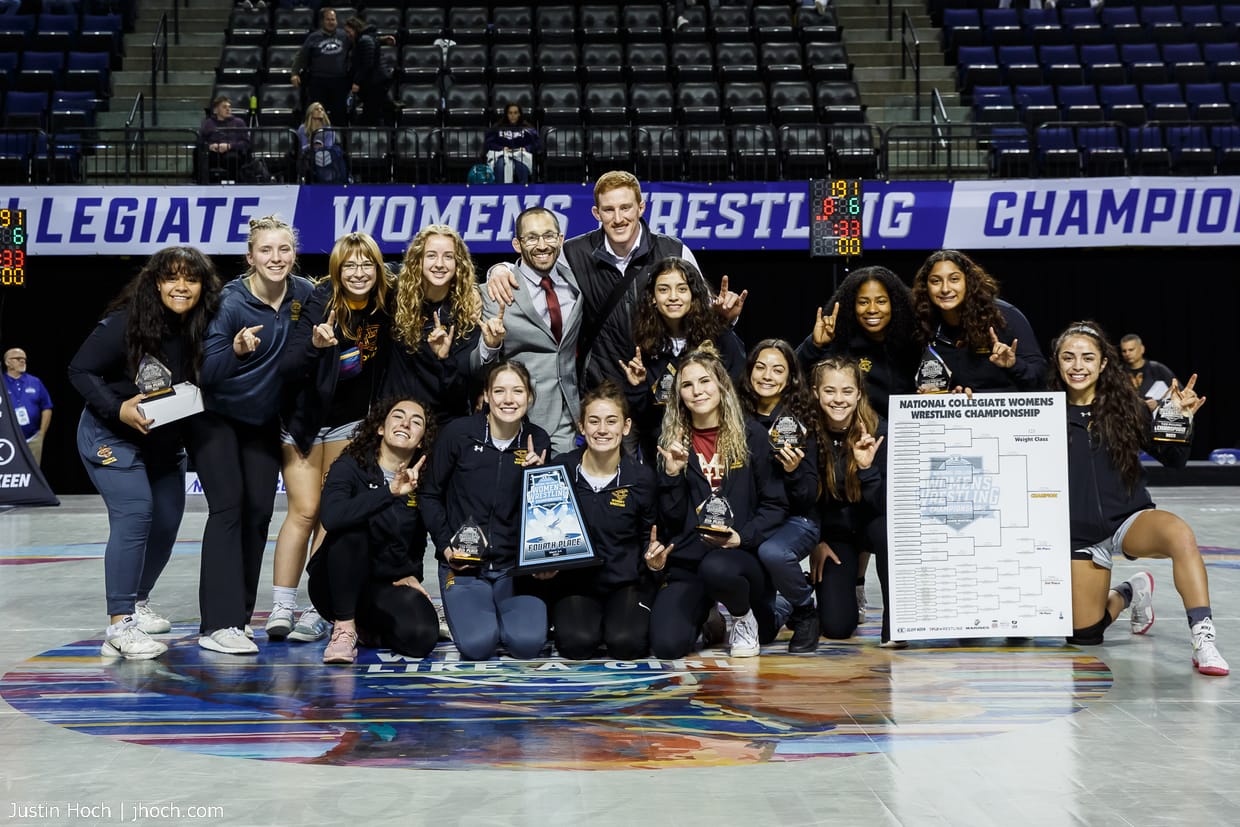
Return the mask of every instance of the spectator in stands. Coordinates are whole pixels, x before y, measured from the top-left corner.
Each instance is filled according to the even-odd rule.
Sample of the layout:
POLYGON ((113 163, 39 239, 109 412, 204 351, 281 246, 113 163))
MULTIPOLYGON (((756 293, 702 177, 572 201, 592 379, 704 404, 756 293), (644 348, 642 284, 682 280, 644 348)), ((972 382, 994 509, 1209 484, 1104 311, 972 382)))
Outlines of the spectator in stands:
POLYGON ((328 116, 322 104, 314 101, 307 109, 305 122, 298 127, 297 133, 300 144, 300 157, 301 179, 308 183, 338 184, 347 182, 347 170, 342 147, 338 144, 328 116))
POLYGON ((374 126, 389 126, 394 124, 394 107, 390 93, 391 77, 382 64, 381 40, 385 41, 391 38, 380 38, 375 27, 360 17, 352 17, 345 23, 346 31, 352 42, 351 92, 361 104, 361 111, 356 120, 357 125, 374 126))
POLYGON ((352 41, 346 34, 338 29, 336 12, 330 8, 323 8, 320 13, 321 28, 308 35, 293 64, 291 82, 296 86, 305 86, 306 100, 322 102, 334 123, 345 126, 348 122, 347 101, 350 88, 349 64, 352 41))
MULTIPOLYGON (((678 256, 697 266, 691 251, 677 238, 652 232, 642 218, 646 206, 636 177, 627 171, 611 170, 600 176, 595 185, 593 214, 602 226, 566 241, 562 252, 581 288, 585 314, 582 337, 579 343, 579 372, 584 378, 581 391, 594 387, 607 377, 623 388, 628 383, 620 365, 632 358, 635 344, 631 323, 639 296, 658 263, 669 256, 678 256)), ((497 264, 489 270, 486 289, 493 300, 510 306, 518 283, 508 264, 497 264)), ((730 321, 739 317, 748 291, 737 294, 729 292, 725 275, 714 308, 730 321)))
POLYGON ((1141 338, 1135 334, 1127 334, 1120 340, 1120 349, 1127 372, 1135 388, 1147 407, 1152 411, 1158 407, 1159 401, 1169 390, 1175 379, 1174 373, 1165 365, 1156 361, 1144 359, 1145 349, 1141 338))
POLYGON ((1047 364, 1028 320, 1016 307, 999 299, 999 283, 979 265, 961 251, 939 250, 928 257, 915 275, 912 288, 913 307, 918 319, 920 344, 933 350, 950 371, 950 387, 992 392, 1037 390, 1044 387, 1047 364))
POLYGON ((529 183, 534 164, 533 154, 540 151, 541 143, 537 129, 526 120, 519 104, 509 102, 505 108, 505 114, 485 135, 485 146, 488 162, 493 167, 496 182, 525 184, 529 183))
POLYGON ((4 353, 5 373, 5 382, 16 419, 36 464, 41 464, 45 436, 52 416, 52 402, 46 388, 38 378, 27 373, 27 355, 21 348, 11 348, 4 353))
POLYGON ((250 144, 249 129, 241 118, 233 115, 231 100, 227 95, 219 95, 212 102, 212 114, 204 120, 200 130, 200 137, 207 151, 208 181, 214 178, 227 181, 236 181, 240 176, 240 168, 248 159, 250 144))

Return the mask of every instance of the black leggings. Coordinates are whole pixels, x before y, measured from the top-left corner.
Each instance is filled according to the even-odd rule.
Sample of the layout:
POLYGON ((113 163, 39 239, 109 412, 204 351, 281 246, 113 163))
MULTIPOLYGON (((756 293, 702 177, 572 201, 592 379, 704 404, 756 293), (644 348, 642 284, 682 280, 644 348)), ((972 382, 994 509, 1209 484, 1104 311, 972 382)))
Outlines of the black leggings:
POLYGON ((254 426, 208 411, 190 418, 186 431, 187 445, 208 504, 209 512, 202 540, 199 596, 202 634, 229 627, 241 628, 249 623, 254 609, 265 547, 272 515, 280 464, 279 426, 277 420, 254 426))
POLYGON ((372 578, 367 531, 362 529, 330 533, 309 564, 308 590, 312 603, 324 618, 330 621, 355 620, 360 630, 383 647, 411 657, 422 658, 432 651, 438 639, 438 616, 429 598, 419 590, 372 578))
POLYGON ((648 635, 651 615, 649 590, 635 584, 604 593, 583 591, 550 598, 556 648, 562 657, 573 660, 583 660, 593 657, 601 644, 605 643, 608 657, 620 660, 632 660, 645 657, 648 651, 648 635))
POLYGON ((718 602, 722 603, 734 617, 740 617, 752 610, 758 623, 760 643, 773 641, 778 631, 774 613, 774 590, 756 554, 743 549, 716 549, 705 554, 696 572, 674 567, 656 595, 651 615, 650 636, 651 650, 656 657, 663 659, 678 659, 693 650, 701 627, 711 606, 718 602))
POLYGON ((871 552, 878 571, 883 603, 881 641, 889 640, 889 599, 886 530, 885 520, 881 516, 865 525, 860 536, 823 538, 841 561, 839 566, 828 560, 824 567, 824 578, 815 588, 822 635, 830 639, 842 640, 852 637, 858 625, 858 606, 856 596, 856 584, 859 568, 859 552, 867 548, 871 552))

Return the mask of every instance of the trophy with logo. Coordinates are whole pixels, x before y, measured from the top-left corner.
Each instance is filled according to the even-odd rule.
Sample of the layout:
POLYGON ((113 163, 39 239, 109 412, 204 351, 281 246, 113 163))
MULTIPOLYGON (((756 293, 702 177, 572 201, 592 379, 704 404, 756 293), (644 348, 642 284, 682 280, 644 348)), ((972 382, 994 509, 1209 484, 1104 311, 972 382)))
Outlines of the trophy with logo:
POLYGON ((455 551, 454 557, 451 562, 466 565, 481 565, 487 554, 488 542, 481 528, 472 516, 468 516, 464 522, 453 535, 450 540, 450 544, 455 551))
POLYGON ((707 534, 718 536, 726 536, 732 533, 735 518, 733 510, 726 497, 716 492, 711 494, 697 509, 697 531, 707 534))
POLYGON ((524 470, 523 485, 521 541, 518 550, 517 570, 522 573, 527 573, 593 565, 602 562, 596 556, 581 519, 579 507, 566 469, 562 466, 530 467, 524 470))
POLYGON ((1159 442, 1184 443, 1189 441, 1192 424, 1192 418, 1183 412, 1178 399, 1174 393, 1169 392, 1163 398, 1153 413, 1152 430, 1152 440, 1159 442))
POLYGON ((663 374, 658 377, 657 381, 653 384, 652 389, 654 400, 657 405, 666 405, 673 397, 676 376, 677 372, 674 365, 669 364, 663 374))
POLYGON ((807 427, 791 414, 782 414, 774 419, 768 433, 771 446, 777 452, 785 447, 800 448, 804 446, 808 431, 807 427))
POLYGON ((152 420, 152 428, 196 414, 204 410, 200 389, 191 382, 172 384, 172 371, 156 358, 148 354, 141 358, 135 378, 135 383, 143 396, 137 407, 140 415, 145 419, 152 420))
POLYGON ((919 393, 945 393, 950 391, 952 374, 945 362, 932 345, 928 345, 924 350, 915 375, 915 387, 919 393))

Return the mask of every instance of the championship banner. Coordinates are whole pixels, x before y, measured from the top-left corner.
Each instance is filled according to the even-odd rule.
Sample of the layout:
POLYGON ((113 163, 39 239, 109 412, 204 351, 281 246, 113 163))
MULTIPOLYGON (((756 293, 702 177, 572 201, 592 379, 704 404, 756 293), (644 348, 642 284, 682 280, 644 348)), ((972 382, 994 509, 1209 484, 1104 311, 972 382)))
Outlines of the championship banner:
POLYGON ((52 491, 29 449, 17 421, 5 383, 0 381, 0 506, 57 506, 61 503, 52 491))
MULTIPOLYGON (((473 253, 511 255, 516 215, 529 206, 542 206, 554 212, 568 238, 596 229, 590 184, 485 185, 431 185, 389 184, 336 186, 10 187, 0 197, 0 207, 28 210, 29 255, 148 254, 171 245, 191 245, 209 254, 245 254, 249 219, 274 214, 291 221, 298 232, 302 254, 328 253, 338 237, 357 230, 374 236, 386 256, 402 254, 415 234, 428 224, 445 223, 457 228, 473 253)), ((930 251, 944 247, 970 250, 1142 246, 1240 246, 1240 176, 1201 178, 1156 177, 969 181, 864 181, 862 188, 863 247, 867 254, 890 250, 930 251)), ((797 181, 696 183, 642 182, 646 220, 654 231, 677 236, 693 250, 809 250, 810 202, 808 180, 797 181)))
POLYGON ((891 397, 888 431, 887 516, 891 639, 904 641, 943 638, 1070 636, 1072 630, 1066 416, 1066 405, 1063 393, 1004 393, 1000 394, 926 394, 891 397))

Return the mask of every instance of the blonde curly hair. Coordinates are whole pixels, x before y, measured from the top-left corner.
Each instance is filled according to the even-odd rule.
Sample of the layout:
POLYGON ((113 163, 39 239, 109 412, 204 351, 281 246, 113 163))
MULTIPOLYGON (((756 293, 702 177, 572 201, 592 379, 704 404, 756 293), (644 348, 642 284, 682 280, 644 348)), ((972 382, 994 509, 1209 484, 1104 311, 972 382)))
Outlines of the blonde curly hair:
POLYGON ((423 308, 426 298, 426 288, 423 276, 423 259, 428 241, 433 236, 443 236, 452 239, 456 264, 456 270, 449 292, 451 320, 440 320, 446 325, 455 325, 455 339, 464 339, 480 324, 482 309, 481 295, 477 286, 475 268, 467 246, 457 231, 448 225, 434 224, 424 228, 416 234, 406 251, 398 277, 393 328, 393 338, 413 350, 423 342, 425 326, 428 320, 423 308))
MULTIPOLYGON (((705 346, 685 354, 678 365, 678 377, 691 364, 698 364, 713 378, 720 390, 720 412, 716 450, 728 468, 746 465, 750 459, 746 435, 746 419, 741 402, 730 378, 716 350, 709 344, 705 346)), ((690 433, 692 429, 692 417, 677 388, 675 401, 665 407, 659 444, 668 449, 677 444, 690 449, 690 433)))

